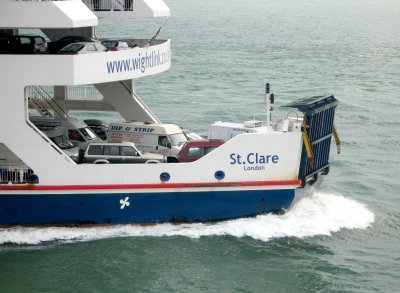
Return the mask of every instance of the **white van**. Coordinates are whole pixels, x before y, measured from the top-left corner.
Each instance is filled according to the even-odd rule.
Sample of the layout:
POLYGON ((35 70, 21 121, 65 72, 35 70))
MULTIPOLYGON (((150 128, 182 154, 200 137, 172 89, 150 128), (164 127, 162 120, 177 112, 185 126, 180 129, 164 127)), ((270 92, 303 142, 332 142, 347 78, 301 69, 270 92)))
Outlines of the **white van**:
POLYGON ((75 118, 67 117, 63 118, 47 117, 29 117, 30 121, 37 127, 42 130, 49 129, 56 127, 62 130, 67 137, 78 146, 80 150, 85 150, 85 149, 89 142, 102 140, 89 128, 87 124, 82 121, 75 118))
POLYGON ((247 133, 264 133, 268 132, 268 127, 262 125, 262 121, 246 121, 243 123, 238 123, 224 122, 218 121, 210 125, 208 135, 208 140, 221 140, 226 141, 232 138, 237 135, 247 133))
POLYGON ((142 122, 117 122, 113 123, 110 123, 107 134, 107 142, 116 142, 129 141, 134 143, 139 150, 145 152, 158 153, 167 156, 173 155, 174 156, 178 154, 187 139, 179 126, 172 124, 164 124, 158 123, 150 124, 146 124, 142 122))

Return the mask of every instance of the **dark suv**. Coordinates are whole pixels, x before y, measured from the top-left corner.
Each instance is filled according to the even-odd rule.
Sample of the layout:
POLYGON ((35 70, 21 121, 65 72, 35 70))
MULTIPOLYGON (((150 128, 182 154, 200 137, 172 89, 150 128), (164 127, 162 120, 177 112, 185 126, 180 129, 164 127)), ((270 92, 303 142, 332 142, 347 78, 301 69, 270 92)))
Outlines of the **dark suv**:
POLYGON ((0 35, 0 53, 5 54, 42 54, 47 53, 47 43, 45 39, 41 36, 37 35, 0 35))
POLYGON ((90 129, 94 131, 96 135, 100 137, 102 140, 106 140, 107 138, 107 132, 108 128, 104 123, 102 120, 96 119, 87 119, 83 121, 88 125, 90 129))

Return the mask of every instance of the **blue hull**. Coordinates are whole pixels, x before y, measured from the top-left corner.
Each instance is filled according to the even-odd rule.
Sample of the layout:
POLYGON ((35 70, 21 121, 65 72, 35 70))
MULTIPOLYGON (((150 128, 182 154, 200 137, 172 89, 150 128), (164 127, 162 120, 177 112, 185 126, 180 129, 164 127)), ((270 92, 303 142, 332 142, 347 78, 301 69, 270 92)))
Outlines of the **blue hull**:
POLYGON ((277 190, 264 190, 184 192, 136 193, 125 192, 94 194, 96 193, 68 194, 0 194, 0 225, 61 224, 115 224, 138 223, 183 222, 213 221, 224 220, 272 212, 280 212, 289 208, 295 196, 295 189, 281 189, 277 190))

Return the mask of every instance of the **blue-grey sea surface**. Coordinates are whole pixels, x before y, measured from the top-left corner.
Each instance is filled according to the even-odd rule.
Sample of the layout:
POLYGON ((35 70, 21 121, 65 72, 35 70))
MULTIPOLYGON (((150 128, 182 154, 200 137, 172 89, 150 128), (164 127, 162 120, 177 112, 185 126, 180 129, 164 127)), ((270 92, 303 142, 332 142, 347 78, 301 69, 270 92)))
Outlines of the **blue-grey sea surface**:
POLYGON ((229 0, 165 0, 172 12, 170 19, 101 19, 96 34, 100 37, 122 37, 151 38, 161 25, 160 38, 170 38, 172 42, 172 67, 168 72, 137 80, 136 91, 162 121, 175 123, 205 135, 209 125, 215 121, 241 122, 252 118, 254 113, 265 112, 264 95, 265 83, 269 82, 277 100, 273 117, 287 115, 288 110, 280 107, 290 101, 304 96, 332 94, 341 101, 336 112, 335 124, 342 142, 340 156, 332 146, 331 157, 331 171, 318 191, 310 197, 300 200, 286 215, 267 215, 212 224, 203 223, 183 225, 164 224, 146 227, 126 226, 90 228, 20 228, 0 229, 0 292, 396 292, 400 286, 400 14, 400 2, 396 0, 253 0, 249 1, 229 0))

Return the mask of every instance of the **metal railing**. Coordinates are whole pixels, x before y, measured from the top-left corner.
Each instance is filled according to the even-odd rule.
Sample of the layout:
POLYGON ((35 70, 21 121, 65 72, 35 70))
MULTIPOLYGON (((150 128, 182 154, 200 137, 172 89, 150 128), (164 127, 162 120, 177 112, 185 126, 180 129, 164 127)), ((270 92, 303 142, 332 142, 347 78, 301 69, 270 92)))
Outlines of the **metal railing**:
POLYGON ((94 11, 132 11, 133 9, 133 0, 82 0, 89 8, 90 9, 94 11))
MULTIPOLYGON (((82 0, 82 2, 88 6, 90 10, 99 11, 132 11, 133 9, 133 0, 82 0)), ((16 0, 14 1, 33 2, 46 2, 50 0, 47 0, 16 0)), ((51 0, 52 1, 67 1, 65 0, 51 0)))
POLYGON ((48 92, 44 87, 38 86, 28 86, 26 95, 28 99, 33 101, 40 109, 41 112, 45 113, 46 116, 49 116, 49 114, 53 113, 52 115, 60 117, 64 117, 68 116, 64 110, 53 98, 54 94, 48 92))
POLYGON ((69 99, 80 100, 101 100, 103 99, 103 95, 92 85, 84 85, 80 86, 69 86, 67 87, 67 91, 69 99))
POLYGON ((19 167, 15 167, 1 168, 0 166, 0 184, 6 184, 13 183, 11 184, 32 183, 37 183, 36 180, 37 176, 34 173, 32 169, 19 167))

